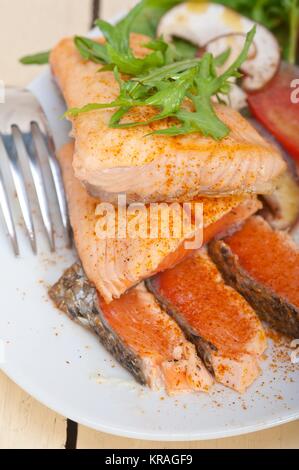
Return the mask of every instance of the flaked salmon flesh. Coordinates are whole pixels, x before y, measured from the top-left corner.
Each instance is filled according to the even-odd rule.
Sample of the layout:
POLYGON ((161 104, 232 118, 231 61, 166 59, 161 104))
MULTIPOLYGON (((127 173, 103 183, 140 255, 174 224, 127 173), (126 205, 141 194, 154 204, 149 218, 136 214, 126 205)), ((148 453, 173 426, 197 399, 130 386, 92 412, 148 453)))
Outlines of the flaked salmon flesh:
POLYGON ((166 388, 169 394, 187 391, 208 391, 214 381, 197 355, 194 346, 186 340, 183 333, 176 323, 159 307, 154 298, 145 288, 142 284, 127 293, 119 299, 114 301, 108 305, 100 300, 100 307, 105 318, 114 330, 142 360, 143 369, 148 385, 154 389, 166 388))
POLYGON ((174 268, 161 273, 147 281, 148 288, 156 297, 164 309, 173 316, 185 332, 188 339, 193 342, 208 368, 214 374, 217 381, 242 393, 247 389, 260 374, 260 364, 261 357, 267 346, 265 333, 262 324, 254 311, 241 295, 225 284, 218 270, 206 253, 198 251, 195 256, 187 259, 174 268))
POLYGON ((133 374, 137 381, 155 390, 166 390, 169 395, 185 392, 208 392, 213 383, 213 378, 207 371, 197 354, 194 346, 186 340, 184 334, 178 326, 159 306, 152 295, 145 288, 143 284, 130 290, 127 294, 107 305, 100 296, 87 278, 81 266, 77 263, 66 271, 58 282, 50 289, 49 294, 57 307, 66 313, 74 320, 90 328, 96 332, 105 348, 129 371, 133 374))
MULTIPOLYGON (((203 203, 203 221, 198 225, 195 220, 189 232, 176 237, 160 237, 154 238, 148 237, 118 238, 117 234, 114 238, 100 239, 96 231, 98 219, 96 209, 100 201, 91 197, 76 178, 72 167, 73 151, 73 143, 69 143, 60 151, 59 158, 62 169, 72 228, 78 254, 88 278, 96 287, 106 302, 111 302, 114 298, 118 298, 131 287, 136 285, 141 281, 163 270, 173 266, 193 252, 184 245, 187 238, 203 233, 201 242, 205 243, 215 236, 220 233, 226 233, 229 228, 236 226, 259 209, 260 204, 255 196, 235 196, 224 198, 198 198, 195 202, 203 203)), ((173 213, 173 224, 181 222, 181 210, 173 213)), ((169 209, 166 203, 162 208, 162 213, 169 209)), ((116 215, 112 214, 113 221, 116 215)))
POLYGON ((274 292, 278 293, 287 300, 299 308, 299 251, 298 247, 287 233, 277 231, 273 230, 267 222, 260 216, 249 218, 240 230, 224 240, 237 255, 241 265, 254 279, 267 286, 274 292))
POLYGON ((248 219, 236 233, 225 239, 211 242, 209 246, 209 252, 228 283, 243 295, 256 311, 262 320, 267 322, 270 326, 279 332, 297 339, 299 335, 299 249, 289 234, 285 232, 273 230, 269 224, 260 216, 255 216, 248 219))
MULTIPOLYGON (((118 193, 126 194, 128 202, 178 201, 182 202, 192 199, 198 195, 209 196, 219 196, 235 194, 254 193, 262 194, 271 192, 274 188, 276 178, 287 168, 278 150, 264 140, 252 126, 236 111, 227 106, 215 105, 215 110, 219 117, 230 129, 230 134, 219 142, 198 133, 176 136, 147 135, 153 131, 173 125, 171 119, 155 122, 147 126, 140 126, 128 129, 109 129, 109 121, 114 109, 99 110, 80 115, 72 120, 72 133, 75 140, 74 168, 76 177, 84 183, 89 193, 96 197, 116 204, 118 193)), ((76 49, 72 38, 63 39, 52 51, 50 61, 53 73, 57 80, 68 107, 80 107, 93 102, 109 103, 118 96, 119 88, 112 71, 98 73, 99 65, 83 59, 76 49)), ((157 112, 147 106, 132 109, 126 119, 130 121, 145 121, 157 112)), ((132 34, 131 44, 136 56, 141 57, 150 51, 141 46, 149 40, 145 36, 132 34)))

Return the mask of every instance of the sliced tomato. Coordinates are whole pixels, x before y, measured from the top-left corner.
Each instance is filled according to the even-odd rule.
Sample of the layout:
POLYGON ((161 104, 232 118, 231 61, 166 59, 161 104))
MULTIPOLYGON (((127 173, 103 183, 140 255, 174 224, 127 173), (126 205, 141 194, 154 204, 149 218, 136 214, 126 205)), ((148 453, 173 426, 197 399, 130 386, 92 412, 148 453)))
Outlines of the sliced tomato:
POLYGON ((262 89, 248 95, 248 104, 253 114, 277 139, 294 158, 299 161, 299 68, 288 64, 283 63, 274 78, 262 89))

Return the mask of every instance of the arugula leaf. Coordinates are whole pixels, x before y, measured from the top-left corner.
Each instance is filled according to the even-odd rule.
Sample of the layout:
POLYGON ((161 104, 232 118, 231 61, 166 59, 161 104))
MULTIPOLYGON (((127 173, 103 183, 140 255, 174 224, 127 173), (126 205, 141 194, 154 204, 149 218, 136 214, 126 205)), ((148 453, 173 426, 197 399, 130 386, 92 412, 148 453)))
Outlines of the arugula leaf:
MULTIPOLYGON (((137 33, 143 34, 150 37, 155 38, 157 34, 157 27, 162 17, 168 10, 185 1, 186 0, 149 0, 131 24, 131 31, 137 33)), ((181 58, 181 59, 194 58, 198 47, 183 39, 179 38, 173 38, 172 44, 181 58)))
POLYGON ((227 49, 223 52, 214 58, 214 60, 215 66, 220 67, 224 65, 228 59, 231 53, 231 49, 229 46, 228 49, 227 49))
POLYGON ((108 43, 115 49, 119 50, 119 52, 127 53, 128 49, 130 49, 129 44, 129 35, 132 30, 132 26, 134 21, 140 12, 144 9, 145 5, 149 3, 150 0, 141 0, 134 8, 130 10, 126 17, 121 20, 116 26, 114 26, 103 20, 98 19, 95 23, 99 28, 102 32, 108 43))
POLYGON ((172 43, 175 48, 177 52, 181 57, 186 59, 190 58, 190 59, 195 57, 198 50, 198 46, 193 44, 190 42, 186 40, 179 38, 174 37, 172 43))
MULTIPOLYGON (((201 59, 199 58, 184 60, 168 64, 158 69, 149 72, 143 76, 132 78, 132 80, 144 85, 149 86, 155 86, 160 80, 171 79, 175 79, 178 75, 180 73, 196 66, 200 63, 201 59)), ((214 62, 215 66, 219 66, 224 65, 230 54, 231 51, 229 47, 228 49, 218 56, 214 58, 214 62)))
POLYGON ((182 133, 186 134, 200 131, 204 136, 211 136, 217 140, 221 139, 228 135, 229 129, 218 117, 215 112, 212 102, 212 96, 222 93, 227 93, 230 88, 228 80, 232 77, 240 77, 238 70, 247 57, 256 32, 256 25, 247 35, 244 46, 240 54, 230 67, 221 75, 217 76, 215 64, 212 54, 206 52, 197 68, 198 72, 194 78, 194 88, 188 96, 194 104, 195 111, 189 111, 185 109, 181 109, 176 113, 176 117, 182 122, 182 126, 170 131, 169 128, 154 132, 160 134, 177 135, 177 133, 182 133))
MULTIPOLYGON (((143 125, 170 117, 175 118, 179 124, 153 132, 153 134, 164 134, 172 136, 196 132, 200 132, 204 135, 211 136, 215 139, 223 139, 229 132, 229 128, 220 120, 215 111, 212 102, 212 97, 219 94, 228 93, 230 89, 230 77, 240 77, 239 68, 246 59, 256 31, 256 26, 247 34, 242 52, 222 75, 217 76, 216 65, 226 60, 230 51, 226 51, 216 59, 209 53, 205 53, 201 59, 192 59, 171 63, 126 81, 121 79, 117 66, 114 70, 115 77, 120 87, 119 97, 111 103, 105 104, 90 104, 80 109, 72 109, 67 113, 73 116, 77 116, 83 112, 87 112, 93 109, 101 109, 111 107, 118 108, 111 118, 109 127, 120 128, 125 128, 143 125), (121 121, 130 109, 139 106, 149 106, 157 108, 159 112, 148 121, 123 123, 121 121), (193 104, 192 110, 185 106, 187 100, 193 104)), ((159 40, 148 45, 154 49, 163 49, 163 45, 159 40)))
POLYGON ((183 102, 185 99, 187 91, 191 87, 197 71, 196 67, 193 67, 180 75, 178 79, 174 81, 171 87, 166 83, 164 81, 156 84, 157 92, 153 94, 139 104, 137 106, 147 106, 156 107, 161 111, 159 113, 149 120, 140 122, 133 122, 122 124, 120 124, 120 121, 123 116, 117 119, 113 116, 113 128, 126 128, 149 124, 149 123, 167 118, 168 117, 175 117, 179 111, 183 102))
MULTIPOLYGON (((156 37, 157 27, 161 18, 167 11, 185 0, 148 0, 142 9, 131 24, 131 31, 142 34, 152 37, 156 37)), ((120 23, 123 21, 121 19, 120 23)))
MULTIPOLYGON (((200 59, 193 59, 191 60, 178 62, 164 66, 140 77, 135 77, 127 81, 121 80, 117 67, 114 68, 114 74, 120 88, 120 94, 117 100, 107 104, 90 103, 81 108, 70 108, 65 114, 66 116, 75 117, 80 114, 95 110, 118 106, 139 105, 136 101, 152 94, 152 89, 156 87, 157 89, 162 87, 167 79, 179 77, 179 73, 193 68, 200 63, 200 59)), ((140 104, 145 105, 144 101, 140 104)))
POLYGON ((199 64, 200 59, 188 59, 190 60, 181 61, 166 65, 158 69, 154 70, 143 76, 133 78, 132 80, 144 85, 150 86, 151 84, 154 85, 159 82, 159 80, 174 78, 180 73, 189 69, 199 64))
POLYGON ((49 60, 50 51, 45 51, 47 52, 41 52, 33 55, 29 55, 25 56, 20 59, 20 62, 25 65, 40 65, 47 64, 49 60))
POLYGON ((125 55, 114 49, 108 44, 107 49, 111 63, 112 64, 117 66, 120 72, 131 75, 138 75, 144 73, 145 71, 159 67, 163 65, 165 61, 163 55, 159 50, 148 55, 143 59, 139 59, 130 54, 125 55))
POLYGON ((106 44, 101 44, 88 38, 83 37, 79 36, 75 36, 74 42, 76 46, 83 58, 87 60, 91 60, 97 63, 107 63, 109 59, 106 48, 106 44))
POLYGON ((121 79, 118 69, 115 66, 114 73, 115 78, 119 85, 120 89, 120 93, 118 98, 110 103, 90 103, 81 108, 72 108, 68 110, 65 114, 65 116, 70 117, 76 117, 80 114, 85 113, 96 110, 108 108, 121 107, 130 108, 136 106, 143 106, 145 101, 141 101, 148 95, 148 87, 135 83, 131 81, 125 81, 121 79))
POLYGON ((172 50, 173 46, 167 44, 162 40, 153 42, 148 46, 154 51, 141 59, 135 57, 130 46, 130 35, 134 21, 147 5, 151 4, 154 0, 141 0, 118 25, 114 26, 103 20, 98 19, 95 23, 102 32, 106 40, 106 44, 99 44, 95 41, 86 38, 78 37, 75 38, 75 44, 84 59, 106 64, 103 70, 110 70, 117 66, 119 71, 131 75, 139 75, 151 69, 159 67, 170 61, 174 60, 175 56, 172 50))

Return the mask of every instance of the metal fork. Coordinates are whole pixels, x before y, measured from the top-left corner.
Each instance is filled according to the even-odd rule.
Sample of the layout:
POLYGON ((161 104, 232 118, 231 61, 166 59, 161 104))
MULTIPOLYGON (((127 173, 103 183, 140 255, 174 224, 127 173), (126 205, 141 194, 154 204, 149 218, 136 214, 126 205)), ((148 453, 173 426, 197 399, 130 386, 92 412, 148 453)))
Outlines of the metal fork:
MULTIPOLYGON (((32 201, 38 206, 44 230, 46 234, 51 252, 55 251, 55 233, 53 219, 50 208, 51 204, 50 199, 51 186, 55 190, 58 209, 68 246, 71 246, 71 233, 67 207, 59 164, 55 156, 55 148, 46 117, 39 103, 32 93, 26 90, 7 87, 5 91, 5 100, 0 105, 0 163, 6 163, 12 176, 13 188, 17 197, 23 219, 33 252, 37 253, 36 233, 33 221, 32 201), (35 200, 34 202, 28 190, 31 183, 34 189, 33 193, 35 200)), ((12 202, 6 179, 0 167, 0 204, 7 231, 9 235, 14 252, 16 256, 20 253, 16 230, 16 226, 12 210, 12 202)))

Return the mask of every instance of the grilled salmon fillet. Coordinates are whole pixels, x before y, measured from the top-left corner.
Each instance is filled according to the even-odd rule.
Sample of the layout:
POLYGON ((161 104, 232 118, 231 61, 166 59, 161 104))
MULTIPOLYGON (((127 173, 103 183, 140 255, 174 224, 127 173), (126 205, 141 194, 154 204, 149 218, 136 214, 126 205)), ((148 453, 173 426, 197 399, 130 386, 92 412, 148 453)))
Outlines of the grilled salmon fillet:
POLYGON ((56 306, 78 322, 94 330, 107 350, 142 384, 146 384, 154 390, 165 389, 169 395, 181 392, 196 391, 208 391, 213 383, 213 379, 204 366, 197 354, 194 346, 186 340, 183 333, 176 323, 159 307, 154 298, 146 289, 143 284, 130 290, 127 294, 107 305, 87 279, 80 264, 76 264, 65 272, 61 279, 50 289, 49 294, 56 306))
MULTIPOLYGON (((73 130, 72 134, 76 142, 73 166, 76 177, 84 183, 89 193, 95 197, 115 203, 119 193, 126 194, 128 203, 135 201, 145 202, 162 201, 184 201, 193 199, 197 195, 217 196, 248 193, 267 193, 272 191, 276 177, 285 170, 286 166, 278 150, 262 138, 258 133, 238 112, 224 105, 216 105, 215 109, 220 118, 231 130, 230 134, 221 141, 216 141, 199 133, 179 136, 146 135, 174 123, 170 120, 158 121, 147 126, 141 126, 128 129, 111 129, 108 124, 114 109, 99 110, 80 115, 72 119, 73 130)), ((108 71, 98 73, 99 65, 91 62, 86 62, 75 48, 72 37, 61 41, 52 51, 50 59, 51 67, 66 101, 68 107, 80 107, 93 102, 109 103, 118 96, 119 88, 112 72, 108 71)), ((143 121, 153 116, 157 111, 148 107, 134 108, 125 119, 132 121, 143 121)), ((131 45, 137 57, 143 56, 149 51, 141 46, 149 40, 143 35, 131 34, 131 45)))
POLYGON ((194 256, 187 259, 174 268, 159 274, 153 278, 146 281, 147 287, 156 297, 160 304, 178 323, 185 332, 188 339, 195 344, 198 352, 207 367, 215 377, 217 381, 242 393, 260 374, 259 362, 262 354, 266 348, 266 337, 260 321, 254 311, 241 295, 225 284, 218 270, 206 253, 197 252, 194 256))
POLYGON ((209 251, 228 283, 238 290, 247 300, 260 316, 262 320, 267 321, 271 327, 282 333, 295 338, 299 338, 299 252, 298 247, 287 233, 273 230, 262 217, 256 216, 248 219, 242 228, 234 234, 222 241, 212 242, 209 247, 209 251))
MULTIPOLYGON (((190 253, 190 249, 184 243, 189 236, 203 234, 202 239, 203 243, 220 233, 224 233, 257 211, 261 205, 255 196, 235 196, 224 198, 202 198, 195 201, 203 204, 203 229, 201 220, 198 225, 195 220, 188 233, 184 232, 179 237, 136 237, 128 236, 121 238, 116 236, 104 239, 98 237, 96 230, 99 219, 96 210, 100 201, 90 196, 80 182, 75 177, 72 165, 73 153, 73 144, 69 143, 61 151, 58 157, 61 165, 68 202, 71 223, 78 253, 87 277, 96 287, 106 302, 111 302, 113 298, 118 298, 132 286, 160 271, 173 266, 179 262, 190 253)), ((182 213, 184 209, 177 203, 171 221, 174 226, 182 221, 182 213)), ((168 204, 162 204, 161 209, 161 218, 169 209, 168 204)), ((117 215, 117 210, 110 215, 114 222, 117 215)))

